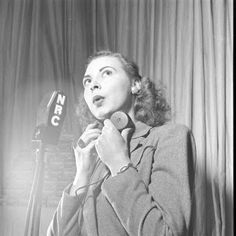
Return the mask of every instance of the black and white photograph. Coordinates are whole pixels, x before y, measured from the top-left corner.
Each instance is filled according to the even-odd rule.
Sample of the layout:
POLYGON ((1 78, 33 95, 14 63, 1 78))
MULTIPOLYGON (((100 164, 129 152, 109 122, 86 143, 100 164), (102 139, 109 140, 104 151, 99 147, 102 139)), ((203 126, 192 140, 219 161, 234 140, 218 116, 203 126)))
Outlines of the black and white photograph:
POLYGON ((0 236, 234 236, 233 99, 233 12, 234 0, 0 0, 0 236))

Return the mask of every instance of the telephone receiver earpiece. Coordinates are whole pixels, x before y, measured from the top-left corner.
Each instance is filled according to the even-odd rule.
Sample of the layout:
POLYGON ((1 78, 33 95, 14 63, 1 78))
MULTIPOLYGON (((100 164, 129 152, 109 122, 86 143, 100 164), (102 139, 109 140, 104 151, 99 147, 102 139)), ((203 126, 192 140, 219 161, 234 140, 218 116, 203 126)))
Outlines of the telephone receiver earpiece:
POLYGON ((135 127, 133 122, 129 115, 127 113, 120 111, 116 111, 118 112, 114 112, 111 116, 110 119, 116 128, 117 128, 121 133, 123 129, 129 128, 133 128, 135 127))
MULTIPOLYGON (((123 132, 121 131, 127 128, 134 128, 135 126, 132 120, 128 114, 124 112, 120 111, 117 111, 113 113, 110 118, 111 122, 112 122, 119 132, 123 132)), ((98 120, 95 121, 96 125, 96 128, 102 129, 103 127, 103 122, 98 120)))

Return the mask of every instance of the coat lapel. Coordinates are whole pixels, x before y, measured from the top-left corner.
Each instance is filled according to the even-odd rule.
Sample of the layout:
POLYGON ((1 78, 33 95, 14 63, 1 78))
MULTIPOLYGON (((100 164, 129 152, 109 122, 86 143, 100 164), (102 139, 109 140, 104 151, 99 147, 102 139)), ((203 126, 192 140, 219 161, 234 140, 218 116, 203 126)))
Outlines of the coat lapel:
POLYGON ((152 127, 149 126, 141 122, 137 122, 135 125, 135 131, 131 139, 130 146, 131 160, 135 167, 136 166, 137 166, 140 161, 143 154, 144 149, 145 145, 144 145, 147 139, 146 138, 149 134, 152 127))

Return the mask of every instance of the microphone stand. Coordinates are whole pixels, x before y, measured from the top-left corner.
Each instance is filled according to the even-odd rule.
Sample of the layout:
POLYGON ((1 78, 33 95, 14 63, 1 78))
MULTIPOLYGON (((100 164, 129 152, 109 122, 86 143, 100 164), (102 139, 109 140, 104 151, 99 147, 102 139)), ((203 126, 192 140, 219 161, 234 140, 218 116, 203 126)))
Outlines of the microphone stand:
POLYGON ((44 174, 45 164, 45 146, 42 141, 38 141, 38 147, 35 152, 36 160, 36 164, 34 176, 29 200, 27 209, 26 222, 24 236, 38 236, 39 234, 41 212, 41 210, 43 191, 44 174))
POLYGON ((35 151, 36 159, 36 166, 34 175, 33 182, 27 209, 26 222, 24 236, 39 236, 40 226, 41 209, 43 193, 44 172, 45 166, 45 155, 46 144, 57 144, 62 126, 66 113, 66 109, 67 99, 65 95, 62 91, 58 90, 53 92, 47 105, 46 114, 48 116, 45 116, 42 123, 39 123, 34 132, 33 139, 33 146, 36 146, 36 153, 35 151))

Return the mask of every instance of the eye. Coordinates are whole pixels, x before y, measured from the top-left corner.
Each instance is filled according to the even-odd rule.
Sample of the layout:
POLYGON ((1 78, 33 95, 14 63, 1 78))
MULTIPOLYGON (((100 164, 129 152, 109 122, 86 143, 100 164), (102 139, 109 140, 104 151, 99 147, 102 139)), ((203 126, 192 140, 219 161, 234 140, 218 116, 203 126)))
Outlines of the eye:
POLYGON ((102 77, 106 77, 112 75, 113 71, 108 69, 104 70, 102 73, 102 77))
POLYGON ((91 83, 91 78, 84 78, 83 81, 83 86, 86 87, 91 83))

